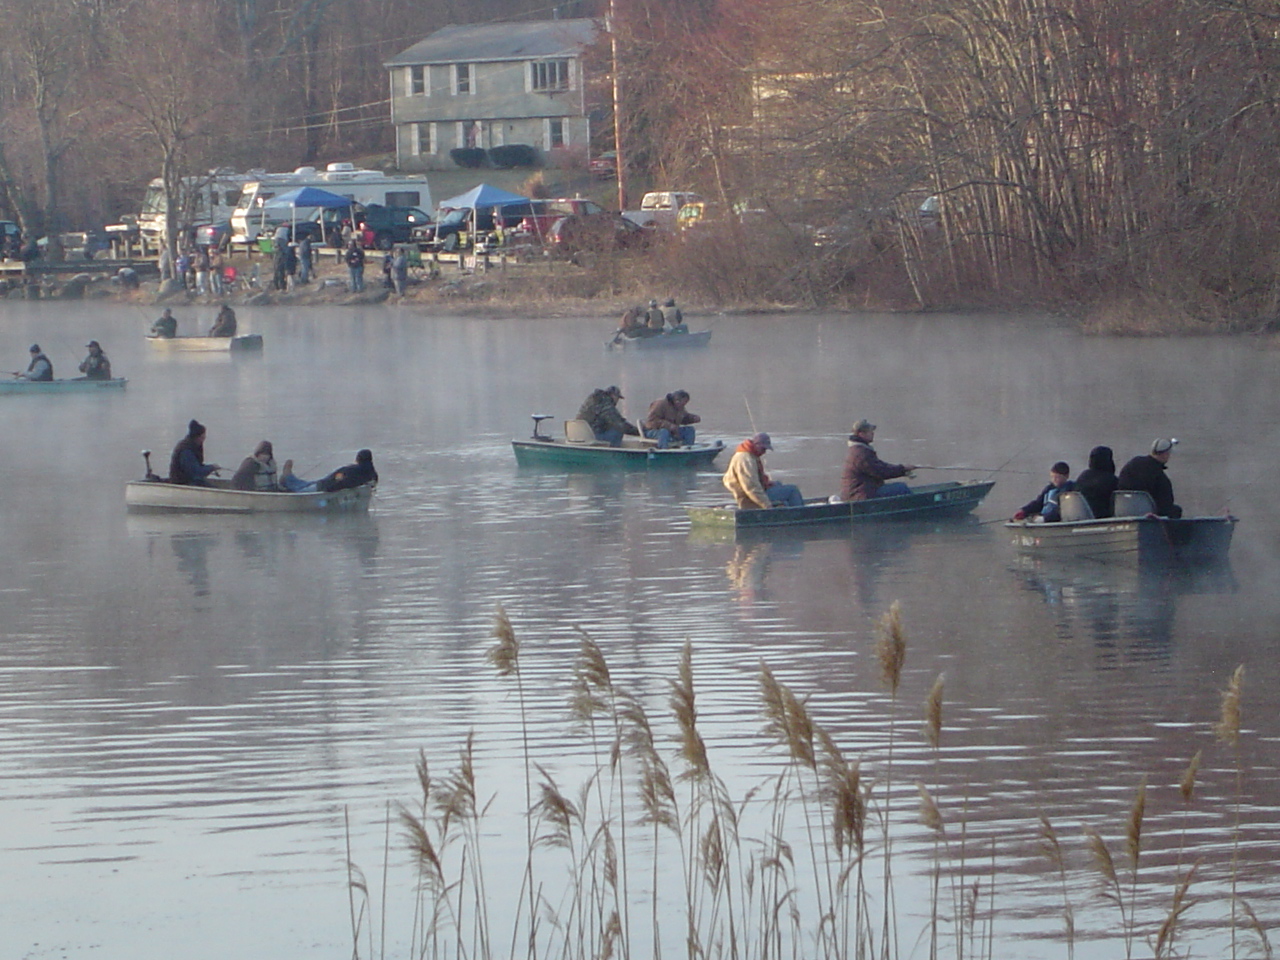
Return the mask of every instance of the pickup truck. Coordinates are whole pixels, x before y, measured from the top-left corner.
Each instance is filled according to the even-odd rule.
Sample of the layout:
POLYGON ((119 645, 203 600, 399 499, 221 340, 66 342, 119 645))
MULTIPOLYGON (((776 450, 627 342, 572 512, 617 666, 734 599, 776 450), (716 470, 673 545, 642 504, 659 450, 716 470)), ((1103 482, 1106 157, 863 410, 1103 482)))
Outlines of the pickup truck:
POLYGON ((702 202, 702 197, 696 193, 685 191, 657 191, 647 193, 643 196, 639 210, 624 211, 622 215, 626 218, 643 227, 673 232, 677 229, 677 216, 681 207, 689 203, 702 202))

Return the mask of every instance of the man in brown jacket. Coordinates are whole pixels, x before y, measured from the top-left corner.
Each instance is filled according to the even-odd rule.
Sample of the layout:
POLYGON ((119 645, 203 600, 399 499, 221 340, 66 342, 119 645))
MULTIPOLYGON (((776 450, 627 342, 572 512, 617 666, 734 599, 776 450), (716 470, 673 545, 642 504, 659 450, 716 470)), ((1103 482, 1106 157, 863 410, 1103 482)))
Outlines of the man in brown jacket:
POLYGON ((690 397, 688 392, 681 389, 668 394, 651 404, 647 416, 641 424, 645 437, 657 440, 657 449, 667 449, 673 440, 685 446, 693 445, 697 431, 692 425, 700 422, 700 417, 686 410, 690 397))
POLYGON ((880 460, 871 444, 874 440, 876 425, 865 419, 861 419, 854 424, 849 440, 849 451, 844 466, 840 498, 844 501, 853 501, 870 499, 875 497, 905 495, 910 493, 910 488, 904 483, 886 484, 887 480, 907 476, 917 468, 913 465, 887 463, 880 460))

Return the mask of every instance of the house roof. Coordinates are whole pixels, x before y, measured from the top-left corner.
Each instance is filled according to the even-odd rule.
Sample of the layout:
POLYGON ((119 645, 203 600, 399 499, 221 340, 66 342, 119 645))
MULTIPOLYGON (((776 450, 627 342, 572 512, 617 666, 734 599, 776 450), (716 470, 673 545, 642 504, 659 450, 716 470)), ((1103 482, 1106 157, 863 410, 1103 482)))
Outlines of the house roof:
POLYGON ((593 42, 598 28, 596 20, 581 18, 573 19, 457 25, 446 26, 384 62, 384 67, 475 62, 491 62, 534 59, 577 55, 583 47, 593 42))

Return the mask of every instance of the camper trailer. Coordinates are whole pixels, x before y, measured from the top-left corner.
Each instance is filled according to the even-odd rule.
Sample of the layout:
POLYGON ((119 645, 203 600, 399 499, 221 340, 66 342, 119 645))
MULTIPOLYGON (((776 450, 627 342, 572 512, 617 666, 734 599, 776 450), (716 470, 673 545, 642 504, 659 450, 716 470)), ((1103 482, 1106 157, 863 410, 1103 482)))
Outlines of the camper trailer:
MULTIPOLYGON (((301 167, 291 173, 265 174, 244 184, 240 198, 231 216, 231 235, 233 243, 252 243, 261 235, 270 233, 282 222, 280 210, 270 210, 270 201, 275 196, 304 187, 313 187, 338 195, 365 206, 375 204, 387 207, 418 207, 430 212, 432 202, 427 180, 423 175, 391 176, 381 171, 360 169, 349 163, 329 163, 322 172, 313 167, 301 167)), ((298 219, 312 219, 318 210, 297 208, 289 214, 298 219)))
MULTIPOLYGON (((195 228, 204 225, 229 221, 246 184, 264 177, 264 171, 256 170, 245 173, 238 173, 228 168, 220 168, 201 175, 183 177, 179 182, 178 208, 174 222, 180 227, 195 228)), ((154 178, 148 185, 137 221, 139 231, 149 241, 157 243, 164 233, 167 202, 163 178, 154 178)))

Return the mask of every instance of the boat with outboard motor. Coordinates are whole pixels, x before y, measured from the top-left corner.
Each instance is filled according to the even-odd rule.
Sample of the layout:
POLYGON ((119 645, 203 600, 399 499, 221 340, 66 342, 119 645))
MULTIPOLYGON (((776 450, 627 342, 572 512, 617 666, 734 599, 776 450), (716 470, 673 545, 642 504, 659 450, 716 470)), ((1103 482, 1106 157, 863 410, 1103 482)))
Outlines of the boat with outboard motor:
POLYGON ((1009 521, 1004 526, 1011 533, 1013 546, 1022 554, 1055 558, 1082 558, 1107 562, 1201 564, 1226 561, 1238 519, 1230 514, 1173 518, 1157 516, 1153 499, 1145 491, 1116 491, 1113 495, 1113 517, 1095 520, 1078 493, 1069 492, 1062 495, 1062 520, 1057 522, 1009 521))
POLYGON ((596 439, 587 422, 582 420, 565 420, 565 438, 554 438, 541 434, 539 428, 543 420, 552 419, 549 415, 533 414, 534 430, 530 439, 511 441, 518 465, 531 466, 606 468, 652 468, 709 466, 724 448, 724 441, 702 442, 659 449, 656 440, 633 436, 624 436, 620 446, 615 447, 596 439))
POLYGON ((147 341, 157 348, 170 351, 185 352, 253 351, 263 349, 263 337, 259 334, 247 334, 233 337, 168 337, 146 336, 147 341))

